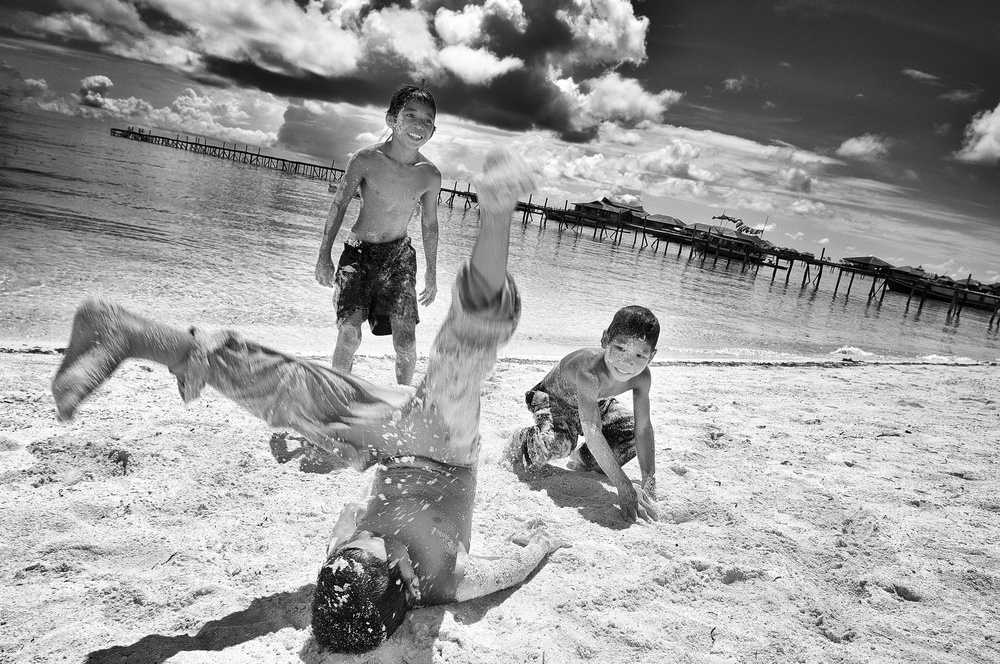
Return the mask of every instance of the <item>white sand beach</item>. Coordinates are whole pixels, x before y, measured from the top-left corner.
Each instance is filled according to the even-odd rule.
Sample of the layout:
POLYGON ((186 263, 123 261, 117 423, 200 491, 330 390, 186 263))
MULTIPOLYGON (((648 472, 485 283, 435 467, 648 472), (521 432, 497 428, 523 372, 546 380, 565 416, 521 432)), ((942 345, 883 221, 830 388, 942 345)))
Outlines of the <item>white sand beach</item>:
MULTIPOLYGON (((498 460, 508 434, 532 421, 521 396, 551 366, 545 361, 502 359, 483 388, 482 450, 472 552, 500 553, 513 537, 539 522, 573 544, 555 553, 525 584, 478 600, 414 611, 385 647, 364 656, 330 655, 319 650, 309 631, 311 589, 332 526, 342 505, 365 495, 371 475, 345 470, 319 474, 298 459, 279 465, 268 450, 271 429, 210 390, 189 406, 182 405, 173 377, 162 367, 131 360, 66 424, 57 422, 49 385, 60 355, 7 351, 0 359, 0 662, 331 664, 335 662, 431 663, 710 662, 962 663, 1000 661, 1000 466, 997 461, 1000 379, 996 365, 821 364, 817 365, 653 364, 652 410, 657 440, 660 522, 626 526, 619 517, 613 488, 596 475, 554 467, 550 475, 522 484, 498 460)), ((358 356, 355 373, 386 384, 394 379, 391 359, 358 356)), ((638 479, 635 461, 625 469, 638 479)))

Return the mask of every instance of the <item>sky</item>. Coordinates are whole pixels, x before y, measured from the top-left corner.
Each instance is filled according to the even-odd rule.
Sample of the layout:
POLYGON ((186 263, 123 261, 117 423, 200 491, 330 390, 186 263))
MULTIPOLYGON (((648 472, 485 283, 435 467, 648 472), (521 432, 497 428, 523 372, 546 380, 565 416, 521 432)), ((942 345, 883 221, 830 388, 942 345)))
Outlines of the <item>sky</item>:
POLYGON ((424 82, 438 101, 437 133, 422 151, 440 168, 446 185, 471 181, 488 146, 500 143, 517 148, 539 178, 534 200, 556 207, 608 197, 695 224, 723 213, 742 220, 775 244, 832 258, 875 255, 896 265, 920 266, 933 273, 1000 283, 1000 3, 993 0, 475 0, 0 0, 0 99, 48 111, 301 153, 344 168, 352 152, 385 138, 387 101, 399 84, 424 82))

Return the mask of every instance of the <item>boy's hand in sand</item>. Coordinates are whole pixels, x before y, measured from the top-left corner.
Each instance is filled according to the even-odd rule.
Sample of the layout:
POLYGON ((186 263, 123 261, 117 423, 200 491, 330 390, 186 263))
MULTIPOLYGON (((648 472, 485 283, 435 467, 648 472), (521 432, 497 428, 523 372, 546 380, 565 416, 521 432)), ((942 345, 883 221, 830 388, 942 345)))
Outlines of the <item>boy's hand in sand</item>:
POLYGON ((623 517, 627 522, 632 523, 641 519, 650 523, 658 519, 657 511, 653 501, 642 488, 638 488, 629 483, 618 488, 620 508, 623 517))
POLYGON ((563 538, 551 535, 545 528, 538 528, 538 529, 516 536, 510 541, 521 546, 528 546, 532 543, 538 543, 550 554, 561 548, 570 548, 572 545, 569 541, 563 538))

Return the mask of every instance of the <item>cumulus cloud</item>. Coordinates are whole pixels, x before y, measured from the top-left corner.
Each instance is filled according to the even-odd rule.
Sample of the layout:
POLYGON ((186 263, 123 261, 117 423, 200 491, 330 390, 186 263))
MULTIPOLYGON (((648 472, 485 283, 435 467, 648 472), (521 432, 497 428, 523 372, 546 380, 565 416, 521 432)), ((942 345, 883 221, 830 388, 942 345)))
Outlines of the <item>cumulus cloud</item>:
POLYGON ((44 79, 25 79, 24 82, 27 96, 42 96, 49 92, 48 85, 44 79))
POLYGON ((484 43, 489 38, 483 27, 484 20, 494 17, 499 17, 510 23, 518 32, 523 33, 527 26, 527 18, 519 0, 488 0, 482 5, 465 5, 459 12, 443 7, 439 8, 434 17, 434 27, 437 34, 444 43, 450 45, 460 44, 473 45, 484 43))
POLYGON ((716 175, 694 163, 700 154, 700 149, 679 139, 673 139, 668 145, 655 150, 635 155, 636 166, 650 173, 706 182, 716 179, 716 175))
POLYGON ((848 139, 841 144, 835 152, 838 156, 863 161, 876 161, 888 156, 890 141, 884 136, 869 134, 848 139))
POLYGON ((591 140, 603 121, 628 126, 647 118, 660 119, 663 110, 681 96, 676 91, 647 89, 639 81, 620 72, 620 66, 645 62, 649 19, 636 15, 630 0, 555 0, 551 2, 487 0, 474 4, 431 2, 370 2, 359 0, 222 0, 213 3, 185 0, 47 0, 35 3, 22 2, 7 28, 25 36, 84 45, 123 57, 165 65, 211 85, 235 84, 289 98, 383 106, 399 83, 424 79, 448 113, 504 129, 521 130, 536 128, 554 131, 567 140, 591 140))
POLYGON ((792 191, 807 193, 811 191, 813 183, 813 178, 808 172, 801 168, 795 167, 790 167, 779 171, 779 180, 783 186, 792 191))
POLYGON ((599 141, 631 146, 639 145, 643 140, 642 135, 637 131, 633 129, 627 129, 611 122, 604 122, 599 125, 598 130, 599 141))
POLYGON ((454 45, 443 48, 439 55, 442 66, 464 82, 475 85, 485 84, 499 76, 516 69, 523 67, 524 62, 517 58, 509 57, 501 59, 485 49, 474 49, 464 45, 454 45))
POLYGON ((789 210, 797 215, 812 216, 827 215, 827 208, 824 203, 803 198, 796 198, 788 206, 789 210))
POLYGON ((643 121, 659 122, 666 110, 682 98, 682 93, 667 90, 657 94, 647 93, 636 80, 625 78, 612 71, 601 77, 589 79, 578 85, 570 79, 557 81, 565 94, 572 102, 574 110, 573 118, 578 128, 597 127, 604 122, 614 122, 626 125, 635 125, 643 121))
POLYGON ((574 46, 566 59, 585 63, 622 62, 642 63, 645 59, 645 40, 649 25, 649 18, 635 16, 629 0, 591 0, 587 2, 574 2, 556 11, 556 17, 568 26, 574 39, 574 46))
MULTIPOLYGON (((44 110, 69 115, 102 119, 117 119, 139 125, 146 125, 173 132, 195 134, 230 141, 266 146, 273 144, 277 138, 276 133, 251 128, 251 111, 257 116, 261 116, 261 99, 222 98, 226 93, 217 93, 215 97, 201 93, 193 88, 188 88, 167 107, 157 108, 144 99, 134 97, 120 98, 109 96, 114 84, 108 76, 92 75, 81 80, 81 90, 68 98, 39 99, 34 102, 44 110)), ((35 86, 44 85, 43 81, 34 82, 35 86)))
POLYGON ((49 94, 48 85, 44 79, 25 79, 17 69, 3 62, 0 62, 0 94, 19 102, 34 98, 43 98, 49 94))
POLYGON ((995 109, 982 111, 975 115, 965 129, 962 148, 954 154, 954 158, 965 163, 984 165, 997 165, 1000 161, 1000 103, 995 109))
POLYGON ((113 87, 113 83, 108 77, 101 75, 88 76, 80 81, 81 86, 80 95, 82 104, 98 108, 104 107, 105 103, 104 95, 113 87))

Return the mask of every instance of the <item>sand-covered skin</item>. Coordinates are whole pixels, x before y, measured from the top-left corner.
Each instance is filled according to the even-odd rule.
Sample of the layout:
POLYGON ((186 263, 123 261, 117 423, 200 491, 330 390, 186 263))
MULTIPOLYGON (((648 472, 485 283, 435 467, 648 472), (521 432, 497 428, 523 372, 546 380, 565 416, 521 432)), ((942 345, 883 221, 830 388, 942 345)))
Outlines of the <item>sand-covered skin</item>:
MULTIPOLYGON (((371 476, 348 469, 329 473, 304 472, 298 459, 279 465, 269 451, 270 429, 210 390, 189 407, 181 404, 173 377, 161 367, 131 360, 66 424, 58 423, 48 385, 61 357, 49 354, 2 353, 0 368, 0 662, 183 663, 506 662, 1000 662, 1000 498, 997 457, 1000 385, 997 366, 873 365, 766 366, 709 364, 655 364, 651 411, 656 432, 660 522, 627 527, 619 518, 613 488, 593 473, 572 473, 558 466, 547 476, 522 484, 498 461, 505 437, 532 421, 521 397, 550 367, 548 362, 501 360, 483 389, 483 447, 472 552, 500 554, 513 537, 539 521, 574 545, 559 551, 524 585, 470 602, 415 611, 384 648, 360 658, 321 653, 310 636, 309 611, 312 583, 339 508, 365 494, 371 476)), ((391 358, 358 357, 354 370, 364 377, 389 384, 394 378, 391 358)), ((634 461, 625 470, 638 479, 634 461)))

